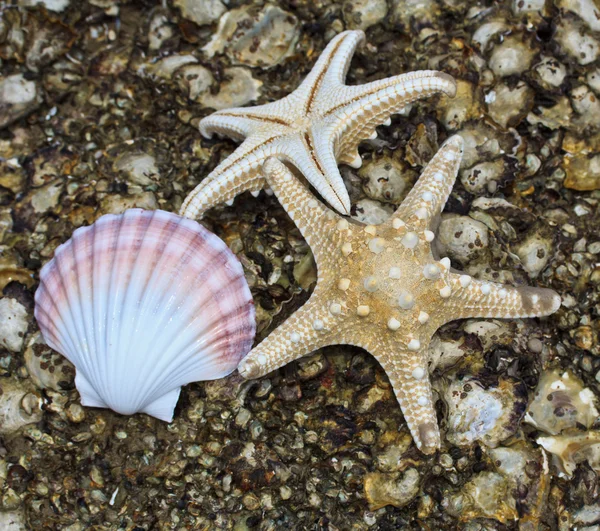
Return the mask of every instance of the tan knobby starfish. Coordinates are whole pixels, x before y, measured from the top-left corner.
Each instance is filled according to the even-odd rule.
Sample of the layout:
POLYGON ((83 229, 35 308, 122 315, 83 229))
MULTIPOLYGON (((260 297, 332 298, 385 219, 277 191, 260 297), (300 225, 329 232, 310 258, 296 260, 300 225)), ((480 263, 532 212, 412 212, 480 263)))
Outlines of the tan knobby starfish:
POLYGON ((376 358, 387 374, 417 447, 427 454, 435 451, 441 443, 428 375, 428 345, 437 328, 452 320, 471 317, 512 318, 542 316, 553 313, 560 306, 561 298, 551 289, 524 287, 516 288, 473 279, 467 275, 451 271, 448 257, 437 261, 432 254, 430 243, 434 238, 432 229, 452 189, 462 156, 463 142, 460 136, 451 137, 433 158, 403 203, 388 221, 377 226, 359 224, 338 215, 317 200, 283 163, 273 158, 267 159, 264 169, 268 183, 313 250, 318 270, 317 285, 308 302, 296 312, 243 359, 237 370, 246 378, 256 378, 328 344, 350 344, 364 348, 376 358))
POLYGON ((453 97, 457 88, 452 76, 436 71, 417 71, 356 86, 346 86, 344 80, 353 54, 357 46, 364 38, 363 31, 346 31, 335 37, 328 45, 309 74, 295 91, 280 100, 260 106, 221 110, 200 121, 200 132, 208 138, 215 132, 244 142, 222 162, 187 196, 180 210, 181 215, 192 218, 199 217, 208 209, 222 202, 230 202, 238 194, 244 191, 259 192, 265 184, 261 171, 264 161, 271 155, 296 166, 327 202, 341 213, 349 215, 350 201, 337 165, 342 162, 358 168, 362 163, 357 148, 363 139, 376 137, 375 127, 388 122, 390 115, 399 112, 415 100, 441 91, 453 97))

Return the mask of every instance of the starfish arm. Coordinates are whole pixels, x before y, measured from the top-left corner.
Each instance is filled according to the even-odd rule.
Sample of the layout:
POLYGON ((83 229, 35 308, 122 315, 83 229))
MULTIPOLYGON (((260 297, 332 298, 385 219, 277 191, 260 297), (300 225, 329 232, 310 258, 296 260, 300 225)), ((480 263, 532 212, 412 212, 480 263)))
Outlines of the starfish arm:
POLYGON ((245 108, 231 108, 218 111, 202 119, 199 125, 200 133, 206 138, 211 138, 215 133, 220 135, 227 136, 235 140, 240 141, 266 127, 282 129, 290 127, 290 121, 283 118, 293 112, 290 96, 281 99, 264 105, 245 108))
POLYGON ((267 182, 290 217, 294 222, 313 251, 318 268, 324 266, 330 261, 331 255, 335 250, 336 242, 335 224, 343 219, 316 199, 310 192, 292 173, 282 162, 271 156, 262 167, 267 182))
POLYGON ((308 302, 291 316, 248 354, 239 364, 238 371, 245 379, 254 379, 263 376, 280 367, 331 343, 333 335, 331 329, 334 324, 332 316, 325 306, 318 303, 318 286, 308 302))
POLYGON ((456 135, 447 140, 426 167, 415 185, 388 223, 392 224, 395 217, 407 221, 412 217, 424 221, 429 226, 436 217, 441 213, 452 190, 461 161, 464 143, 460 136, 456 135))
POLYGON ((331 97, 320 99, 325 108, 318 110, 325 116, 336 116, 336 136, 341 139, 337 149, 340 163, 352 163, 357 155, 356 148, 363 139, 374 136, 376 127, 386 122, 392 114, 400 112, 408 105, 416 100, 441 92, 453 97, 456 91, 456 83, 450 75, 436 71, 418 71, 376 81, 363 85, 339 87, 331 90, 331 97))
POLYGON ((385 345, 379 344, 369 350, 376 358, 388 376, 390 382, 416 445, 423 453, 430 454, 436 451, 440 446, 440 436, 429 377, 428 368, 428 353, 426 347, 416 351, 410 351, 403 345, 385 345))
POLYGON ((228 157, 224 160, 190 192, 184 201, 180 210, 180 215, 193 219, 199 218, 209 209, 221 203, 233 200, 236 195, 245 191, 258 191, 264 187, 264 180, 260 173, 262 163, 276 149, 273 141, 276 135, 263 133, 255 135, 247 139, 228 157))
POLYGON ((320 128, 313 127, 310 132, 306 133, 306 142, 311 148, 309 152, 310 157, 310 161, 317 169, 321 178, 317 181, 309 180, 324 199, 328 203, 332 206, 340 213, 344 215, 350 215, 351 205, 349 195, 338 167, 334 152, 334 143, 331 134, 330 128, 318 127, 320 128))
POLYGON ((303 175, 315 188, 323 198, 327 202, 340 213, 348 215, 350 210, 350 199, 336 164, 331 164, 323 165, 316 152, 317 140, 311 130, 297 135, 287 137, 285 142, 281 144, 281 148, 278 154, 280 158, 289 162, 299 170, 303 175))
POLYGON ((512 287, 497 283, 488 282, 471 279, 468 275, 459 275, 455 273, 449 273, 449 283, 452 294, 445 302, 447 321, 464 318, 522 318, 547 316, 557 311, 561 304, 561 298, 556 292, 550 289, 525 286, 521 287, 512 287))
POLYGON ((317 95, 323 86, 339 86, 343 85, 352 57, 357 47, 365 38, 364 32, 360 30, 349 30, 339 34, 331 40, 319 57, 313 68, 300 85, 296 92, 302 96, 304 111, 307 114, 313 111, 313 107, 318 100, 317 95))

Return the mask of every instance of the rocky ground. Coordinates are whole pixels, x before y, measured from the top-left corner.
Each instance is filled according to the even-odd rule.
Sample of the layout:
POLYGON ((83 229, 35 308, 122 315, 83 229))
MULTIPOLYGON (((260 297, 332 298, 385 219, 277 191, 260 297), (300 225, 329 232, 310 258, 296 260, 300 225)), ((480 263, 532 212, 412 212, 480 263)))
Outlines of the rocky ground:
MULTIPOLYGON (((0 529, 9 530, 321 529, 326 530, 597 530, 600 519, 600 441, 596 405, 600 390, 599 299, 600 100, 600 7, 591 0, 522 0, 500 2, 441 0, 252 1, 220 0, 130 1, 20 0, 0 10, 0 466, 0 529), (564 297, 560 312, 543 320, 454 322, 440 330, 432 346, 432 374, 443 438, 443 450, 427 458, 415 449, 385 374, 367 353, 351 347, 328 348, 256 382, 245 382, 235 374, 224 380, 186 386, 170 425, 141 414, 130 417, 80 406, 72 365, 44 344, 32 314, 39 269, 78 226, 134 206, 177 211, 185 195, 237 145, 230 140, 202 140, 197 122, 215 109, 277 99, 295 89, 333 35, 347 28, 365 29, 368 39, 350 64, 349 85, 423 68, 443 69, 459 80, 456 99, 434 98, 417 103, 361 145, 362 169, 342 168, 356 219, 376 224, 389 216, 437 148, 449 134, 462 134, 467 146, 460 175, 437 232, 439 252, 474 277, 552 287, 564 297)), ((306 301, 317 277, 309 248, 274 198, 263 193, 256 199, 245 193, 232 206, 213 209, 203 223, 227 242, 243 263, 256 303, 259 341, 306 301)))

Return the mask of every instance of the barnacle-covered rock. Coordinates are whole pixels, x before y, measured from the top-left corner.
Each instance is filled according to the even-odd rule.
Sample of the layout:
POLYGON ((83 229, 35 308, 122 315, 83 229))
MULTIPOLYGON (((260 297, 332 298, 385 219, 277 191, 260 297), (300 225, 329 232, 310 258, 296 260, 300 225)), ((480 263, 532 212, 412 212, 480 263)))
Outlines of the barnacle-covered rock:
POLYGON ((522 73, 529 69, 535 56, 535 50, 522 36, 518 35, 512 35, 506 38, 498 45, 493 50, 490 57, 489 63, 490 69, 498 76, 503 77, 522 73))
POLYGON ((358 201, 351 210, 351 217, 356 220, 367 225, 377 225, 383 223, 391 216, 394 211, 394 206, 385 204, 371 199, 366 198, 358 201))
POLYGON ((4 435, 11 434, 28 424, 37 422, 41 419, 42 415, 41 407, 42 401, 40 397, 35 391, 32 385, 27 383, 27 381, 18 381, 10 379, 3 379, 0 383, 0 434, 4 435))
POLYGON ((439 9, 438 4, 433 0, 391 0, 390 4, 390 17, 393 24, 400 23, 408 26, 415 23, 415 21, 424 22, 431 20, 435 16, 439 9))
POLYGON ((525 529, 539 529, 540 520, 547 514, 547 495, 550 485, 549 469, 546 457, 542 450, 538 448, 533 448, 524 442, 520 441, 508 447, 500 447, 486 451, 496 472, 502 475, 509 483, 511 487, 510 494, 517 503, 517 508, 520 518, 520 522, 525 529))
POLYGON ((174 36, 174 28, 172 24, 170 24, 167 16, 164 12, 158 11, 152 16, 149 24, 148 37, 148 44, 149 50, 154 51, 158 50, 174 36))
POLYGON ((588 86, 584 85, 580 85, 572 90, 570 94, 571 103, 576 114, 576 123, 582 127, 597 127, 598 123, 600 123, 600 102, 598 98, 588 86))
POLYGON ((223 69, 224 81, 218 85, 220 90, 214 94, 211 89, 216 82, 210 70, 200 65, 193 64, 185 66, 178 71, 176 77, 181 88, 186 91, 190 99, 199 103, 206 107, 213 108, 218 110, 233 107, 243 106, 257 99, 260 95, 261 81, 254 79, 250 70, 244 67, 234 67, 223 69))
POLYGON ((24 353, 24 358, 25 366, 33 383, 40 389, 50 389, 56 391, 62 391, 72 389, 75 376, 75 369, 71 363, 61 355, 57 353, 47 346, 39 332, 31 337, 24 353))
POLYGON ((515 500, 511 494, 512 486, 509 480, 502 475, 494 472, 482 472, 473 477, 470 481, 463 486, 459 492, 449 497, 447 509, 449 513, 463 521, 469 521, 475 518, 489 518, 504 523, 518 518, 515 500))
POLYGON ((600 136, 596 135, 589 136, 581 139, 572 135, 568 135, 563 139, 562 149, 567 152, 563 160, 563 164, 566 175, 563 185, 567 188, 580 191, 588 191, 600 189, 600 136))
POLYGON ((419 491, 420 478, 419 473, 415 468, 408 468, 402 475, 398 474, 389 474, 378 472, 373 472, 366 475, 364 481, 364 486, 365 494, 371 510, 376 510, 391 504, 396 507, 402 507, 408 504, 415 498, 419 491))
POLYGON ((17 74, 0 79, 0 128, 4 127, 20 118, 29 114, 37 108, 42 103, 42 97, 36 82, 25 78, 22 74, 17 74))
POLYGON ((473 354, 473 351, 465 342, 464 338, 460 339, 443 340, 436 334, 432 339, 429 347, 430 363, 430 373, 436 368, 443 371, 455 365, 461 359, 467 355, 473 354))
POLYGON ((469 320, 464 327, 465 333, 474 334, 482 343, 484 350, 488 350, 496 345, 506 345, 511 344, 514 340, 514 331, 509 323, 505 321, 491 320, 469 320))
POLYGON ((103 214, 120 214, 129 209, 136 208, 140 208, 146 210, 155 210, 159 208, 158 202, 154 193, 150 191, 127 195, 123 194, 119 195, 115 194, 109 195, 103 198, 100 203, 100 212, 103 214))
POLYGON ((278 63, 291 54, 298 38, 298 22, 295 16, 274 5, 267 5, 264 9, 254 6, 246 6, 229 11, 220 18, 217 31, 211 41, 202 49, 209 58, 218 53, 225 53, 234 63, 255 66, 270 67, 278 63))
POLYGON ((487 248, 489 241, 487 227, 482 223, 467 216, 460 216, 449 214, 442 216, 442 220, 438 228, 438 237, 433 241, 440 256, 447 256, 461 263, 466 263, 472 260, 479 255, 487 248))
POLYGON ((570 372, 562 372, 555 370, 543 372, 536 389, 534 398, 527 410, 524 421, 549 434, 556 435, 565 430, 582 426, 589 429, 599 415, 595 405, 596 399, 592 390, 584 387, 583 382, 570 372))
MULTIPOLYGON (((4 289, 10 282, 16 281, 28 287, 32 287, 34 283, 34 273, 30 270, 24 267, 23 261, 21 257, 18 253, 6 246, 0 246, 0 291, 4 289)), ((12 228, 11 218, 3 219, 0 213, 0 242, 3 235, 3 228, 8 231, 12 228), (3 227, 3 221, 7 224, 3 227)))
POLYGON ((409 433, 405 432, 389 431, 383 433, 377 440, 377 444, 374 449, 375 459, 375 464, 378 470, 382 472, 393 472, 400 471, 406 467, 402 460, 402 457, 412 445, 412 439, 409 433))
POLYGON ((572 125, 572 117, 574 113, 569 100, 565 95, 557 99, 556 104, 550 107, 544 106, 539 106, 527 115, 527 121, 532 125, 541 124, 550 129, 554 130, 563 127, 569 129, 572 125))
POLYGON ((554 90, 561 86, 564 81, 567 74, 567 70, 564 64, 563 64, 555 58, 550 56, 542 56, 541 61, 533 67, 532 72, 535 80, 544 88, 550 90, 554 90))
POLYGON ((448 406, 447 433, 446 437, 450 443, 459 446, 469 446, 477 440, 490 447, 494 447, 517 431, 521 419, 525 410, 527 402, 527 389, 523 383, 513 378, 503 377, 494 382, 486 382, 481 378, 467 376, 444 384, 442 384, 442 397, 448 406))
POLYGON ((528 272, 531 278, 536 278, 545 268, 551 256, 553 245, 553 239, 542 231, 531 231, 524 240, 514 247, 513 249, 520 259, 524 269, 528 272))
POLYGON ((20 510, 13 510, 9 511, 0 511, 0 528, 4 531, 26 531, 28 528, 26 518, 24 511, 20 510))
POLYGON ((488 103, 488 113, 495 121, 503 127, 516 127, 528 113, 533 106, 534 100, 534 92, 527 83, 521 81, 516 84, 499 83, 487 94, 486 99, 488 103))
POLYGON ((600 19, 598 15, 598 4, 592 0, 558 0, 556 3, 558 7, 565 11, 569 11, 576 14, 592 31, 600 32, 600 19))
POLYGON ((27 308, 16 299, 9 297, 0 298, 0 347, 3 347, 13 352, 20 352, 23 345, 25 334, 29 325, 30 316, 27 308))
POLYGON ((573 432, 561 435, 538 438, 536 442, 553 455, 553 463, 557 468, 560 476, 570 477, 579 463, 587 462, 591 468, 600 473, 600 432, 596 431, 588 431, 586 432, 573 432))
POLYGON ((203 25, 210 24, 216 21, 225 13, 226 9, 225 5, 219 0, 175 0, 174 5, 180 8, 182 16, 199 25, 203 25))
POLYGON ((483 113, 482 96, 476 85, 471 82, 464 80, 457 80, 457 86, 455 98, 443 98, 438 109, 438 113, 444 125, 450 129, 457 129, 462 125, 469 120, 480 118, 483 113))
POLYGON ((375 200, 397 204, 401 202, 414 181, 414 176, 412 171, 408 169, 394 158, 386 157, 372 159, 363 164, 358 173, 363 180, 363 189, 368 197, 375 200))
POLYGON ((124 153, 115 160, 113 167, 117 172, 123 172, 127 177, 129 182, 142 186, 146 186, 152 184, 159 176, 159 171, 157 166, 155 157, 147 153, 140 151, 134 151, 129 153, 124 153))
POLYGON ((497 188, 499 183, 503 180, 504 176, 511 169, 508 163, 503 157, 490 161, 485 161, 477 164, 468 169, 461 171, 460 176, 460 180, 466 190, 474 194, 478 194, 493 193, 497 188))
POLYGON ((138 69, 138 73, 144 76, 148 76, 155 79, 170 80, 176 71, 186 65, 198 63, 196 57, 190 54, 174 54, 162 58, 155 62, 150 62, 141 64, 138 69))
POLYGON ((509 153, 513 152, 515 145, 515 140, 514 136, 500 131, 497 127, 493 127, 488 123, 482 120, 467 123, 461 130, 460 135, 465 143, 465 147, 461 164, 461 168, 469 168, 481 161, 494 159, 509 153))
POLYGON ((505 20, 500 18, 496 20, 490 20, 478 26, 472 35, 472 42, 481 52, 485 52, 493 46, 495 36, 508 32, 510 27, 505 20))
POLYGON ((70 0, 18 0, 18 5, 25 7, 30 7, 40 5, 51 11, 60 12, 64 11, 70 4, 70 0))
POLYGON ((588 32, 582 22, 568 17, 564 17, 557 26, 555 39, 560 45, 563 51, 572 59, 581 65, 586 65, 591 63, 597 59, 600 55, 600 44, 597 39, 588 32))
POLYGON ((387 2, 384 0, 370 0, 368 3, 361 0, 345 0, 342 9, 344 13, 344 18, 349 29, 360 29, 364 30, 380 22, 386 17, 388 10, 387 2))

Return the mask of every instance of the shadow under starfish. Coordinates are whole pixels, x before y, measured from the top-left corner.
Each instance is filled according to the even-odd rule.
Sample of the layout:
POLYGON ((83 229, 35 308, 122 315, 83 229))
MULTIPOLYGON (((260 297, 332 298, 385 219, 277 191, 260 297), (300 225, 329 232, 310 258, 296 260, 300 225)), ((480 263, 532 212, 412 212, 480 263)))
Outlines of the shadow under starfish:
POLYGON ((451 192, 462 159, 463 141, 459 135, 449 139, 432 159, 403 203, 385 223, 377 226, 359 224, 337 214, 318 201, 281 161, 270 157, 264 165, 265 177, 281 203, 312 249, 318 268, 317 285, 309 300, 242 360, 237 370, 246 378, 257 378, 326 345, 347 344, 363 347, 376 358, 387 374, 417 447, 425 453, 431 453, 440 447, 440 434, 434 407, 428 372, 428 345, 436 330, 449 321, 471 317, 513 318, 546 316, 556 311, 562 303, 559 295, 550 289, 527 287, 513 287, 478 280, 451 270, 449 258, 435 261, 430 244, 433 239, 432 224, 440 214, 451 192))

